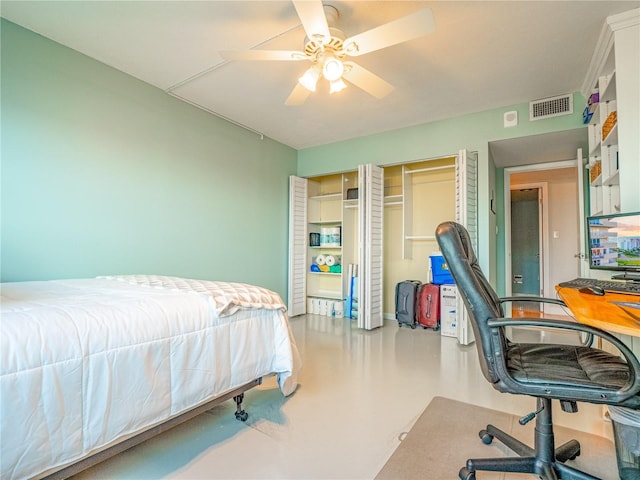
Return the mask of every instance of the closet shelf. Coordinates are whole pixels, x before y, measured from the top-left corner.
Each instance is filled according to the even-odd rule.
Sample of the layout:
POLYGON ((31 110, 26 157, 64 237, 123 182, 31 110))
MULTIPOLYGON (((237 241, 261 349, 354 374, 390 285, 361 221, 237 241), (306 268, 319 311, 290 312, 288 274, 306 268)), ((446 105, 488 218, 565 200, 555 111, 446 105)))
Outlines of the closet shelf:
POLYGON ((433 235, 407 235, 409 236, 405 236, 405 240, 419 240, 417 241, 424 240, 434 240, 437 238, 433 235))

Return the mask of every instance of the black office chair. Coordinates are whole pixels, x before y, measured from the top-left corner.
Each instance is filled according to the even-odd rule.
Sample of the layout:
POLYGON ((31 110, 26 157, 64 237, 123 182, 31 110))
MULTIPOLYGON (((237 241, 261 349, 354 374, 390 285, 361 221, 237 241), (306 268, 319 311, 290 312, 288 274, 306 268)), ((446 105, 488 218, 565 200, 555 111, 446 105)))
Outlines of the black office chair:
MULTIPOLYGON (((480 431, 480 437, 485 444, 490 444, 495 437, 520 456, 482 459, 469 459, 459 473, 461 480, 473 480, 478 470, 535 474, 545 479, 595 479, 595 477, 564 464, 566 460, 575 459, 580 453, 580 445, 575 439, 555 448, 552 420, 552 399, 558 399, 564 412, 577 412, 577 402, 586 402, 640 408, 640 363, 627 346, 607 332, 575 322, 540 318, 505 318, 501 300, 482 273, 466 229, 456 222, 446 222, 439 225, 436 231, 436 238, 468 312, 475 336, 481 369, 487 380, 500 392, 533 396, 537 398, 537 410, 521 419, 519 423, 524 424, 536 417, 534 449, 491 425, 480 431), (622 357, 585 345, 572 345, 529 343, 517 343, 507 337, 505 329, 511 327, 528 326, 568 330, 590 334, 608 341, 620 351, 622 357)), ((560 302, 553 299, 529 297, 529 301, 560 302)))

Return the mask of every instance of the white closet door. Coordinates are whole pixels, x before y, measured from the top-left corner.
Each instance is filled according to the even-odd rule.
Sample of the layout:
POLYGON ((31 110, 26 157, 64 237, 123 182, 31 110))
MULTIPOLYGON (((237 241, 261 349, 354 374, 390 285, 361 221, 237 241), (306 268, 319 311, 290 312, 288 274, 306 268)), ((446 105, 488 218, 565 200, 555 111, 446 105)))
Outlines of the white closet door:
POLYGON ((466 227, 470 234, 474 249, 477 253, 478 224, 477 171, 477 152, 469 152, 466 150, 460 150, 456 160, 456 221, 466 227))
MULTIPOLYGON (((477 252, 478 246, 478 224, 477 163, 477 152, 469 152, 466 150, 460 150, 456 160, 456 221, 466 227, 469 232, 474 250, 477 252)), ((457 332, 457 337, 460 344, 467 345, 474 341, 474 335, 470 324, 469 319, 460 294, 457 294, 456 309, 458 313, 457 332)))
POLYGON ((289 215, 289 255, 288 310, 289 317, 306 313, 306 277, 307 221, 307 180, 294 176, 290 176, 289 215))
POLYGON ((384 207, 383 203, 384 175, 384 170, 374 165, 369 164, 359 166, 359 281, 359 304, 358 327, 369 330, 383 326, 383 217, 384 207))

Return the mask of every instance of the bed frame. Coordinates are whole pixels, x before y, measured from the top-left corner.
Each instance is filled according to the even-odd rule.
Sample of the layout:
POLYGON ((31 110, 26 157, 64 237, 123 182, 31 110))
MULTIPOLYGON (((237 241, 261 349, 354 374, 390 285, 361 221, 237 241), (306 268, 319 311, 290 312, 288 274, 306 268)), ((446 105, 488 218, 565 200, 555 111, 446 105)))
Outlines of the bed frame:
POLYGON ((236 403, 235 418, 244 422, 248 417, 247 412, 241 408, 244 397, 244 392, 261 384, 263 378, 258 378, 222 395, 216 397, 183 413, 169 419, 164 422, 125 439, 104 449, 43 477, 46 480, 58 480, 67 478, 89 468, 156 436, 195 417, 232 398, 236 403))

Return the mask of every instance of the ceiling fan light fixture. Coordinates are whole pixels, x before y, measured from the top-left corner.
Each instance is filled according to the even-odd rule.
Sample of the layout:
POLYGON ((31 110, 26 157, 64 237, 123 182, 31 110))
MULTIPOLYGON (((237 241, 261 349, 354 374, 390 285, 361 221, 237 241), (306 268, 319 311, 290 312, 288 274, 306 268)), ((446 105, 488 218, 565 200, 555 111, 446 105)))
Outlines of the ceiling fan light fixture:
POLYGON ((316 92, 316 86, 320 75, 320 71, 315 65, 306 71, 298 80, 298 81, 303 87, 312 92, 316 92))
POLYGON ((338 80, 334 80, 330 82, 330 94, 336 93, 341 91, 347 87, 347 84, 340 78, 336 79, 338 80))
POLYGON ((342 62, 337 58, 332 55, 326 58, 323 65, 323 75, 329 82, 335 81, 341 78, 344 71, 344 66, 342 62))

